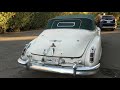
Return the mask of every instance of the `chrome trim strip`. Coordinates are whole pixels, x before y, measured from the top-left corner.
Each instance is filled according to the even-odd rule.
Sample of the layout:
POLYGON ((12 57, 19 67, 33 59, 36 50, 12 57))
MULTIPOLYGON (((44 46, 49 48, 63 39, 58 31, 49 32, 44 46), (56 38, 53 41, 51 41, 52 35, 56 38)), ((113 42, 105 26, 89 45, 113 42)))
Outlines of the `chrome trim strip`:
POLYGON ((57 25, 57 27, 74 27, 75 26, 75 22, 59 22, 57 25), (71 26, 59 26, 60 23, 73 23, 73 25, 71 26))

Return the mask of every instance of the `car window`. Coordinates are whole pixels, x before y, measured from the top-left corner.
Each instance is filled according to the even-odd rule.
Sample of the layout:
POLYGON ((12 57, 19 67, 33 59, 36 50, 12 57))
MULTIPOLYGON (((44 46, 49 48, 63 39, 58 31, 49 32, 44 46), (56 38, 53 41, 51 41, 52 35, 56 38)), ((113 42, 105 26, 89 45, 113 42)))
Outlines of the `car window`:
POLYGON ((75 26, 75 22, 59 22, 57 25, 57 27, 74 27, 75 26))
POLYGON ((67 20, 55 20, 51 26, 51 28, 80 28, 81 24, 81 20, 78 20, 71 19, 67 20))
POLYGON ((114 16, 102 16, 102 19, 114 19, 114 16))

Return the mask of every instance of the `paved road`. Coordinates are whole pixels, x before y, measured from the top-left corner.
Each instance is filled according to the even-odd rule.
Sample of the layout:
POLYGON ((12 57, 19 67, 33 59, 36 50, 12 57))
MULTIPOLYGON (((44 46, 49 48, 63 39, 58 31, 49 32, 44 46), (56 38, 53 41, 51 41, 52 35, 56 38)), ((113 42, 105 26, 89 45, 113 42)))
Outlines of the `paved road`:
MULTIPOLYGON (((28 71, 25 69, 19 66, 18 62, 17 64, 17 59, 18 59, 25 44, 27 43, 36 37, 41 33, 41 30, 37 30, 33 31, 30 31, 14 33, 10 33, 2 35, 0 35, 0 78, 73 78, 73 76, 69 75, 64 75, 60 74, 50 73, 45 72, 37 71, 32 70, 28 71)), ((103 31, 102 34, 102 40, 103 52, 101 60, 101 66, 100 70, 96 75, 88 76, 76 76, 79 78, 117 78, 115 77, 119 78, 120 76, 120 31, 118 30, 117 30, 113 32, 109 31, 103 31)))

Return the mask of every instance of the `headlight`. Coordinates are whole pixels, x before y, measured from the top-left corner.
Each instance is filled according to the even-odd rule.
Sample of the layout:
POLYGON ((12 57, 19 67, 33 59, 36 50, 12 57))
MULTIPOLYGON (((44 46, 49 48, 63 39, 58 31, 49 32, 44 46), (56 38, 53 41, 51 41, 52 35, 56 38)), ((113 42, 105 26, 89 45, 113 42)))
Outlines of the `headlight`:
POLYGON ((90 63, 93 63, 94 61, 95 52, 95 48, 93 47, 92 46, 90 53, 90 63))
POLYGON ((30 47, 31 43, 27 44, 26 45, 22 52, 22 56, 24 56, 28 48, 30 47))

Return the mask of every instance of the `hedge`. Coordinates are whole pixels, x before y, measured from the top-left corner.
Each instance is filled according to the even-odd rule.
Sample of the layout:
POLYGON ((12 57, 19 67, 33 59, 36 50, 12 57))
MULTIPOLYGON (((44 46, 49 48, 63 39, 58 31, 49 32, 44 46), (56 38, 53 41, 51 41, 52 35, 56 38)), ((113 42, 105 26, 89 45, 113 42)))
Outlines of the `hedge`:
MULTIPOLYGON (((88 13, 97 15, 98 13, 102 13, 100 12, 0 12, 0 32, 3 30, 4 33, 6 30, 11 28, 12 29, 15 31, 28 30, 32 29, 45 28, 45 27, 47 23, 48 19, 53 18, 56 16, 62 15, 75 14, 82 14, 80 13, 84 14, 88 14, 88 13)), ((115 15, 116 16, 120 14, 118 12, 114 13, 116 12, 112 12, 110 13, 115 15)), ((108 13, 107 11, 106 13, 108 13)))

